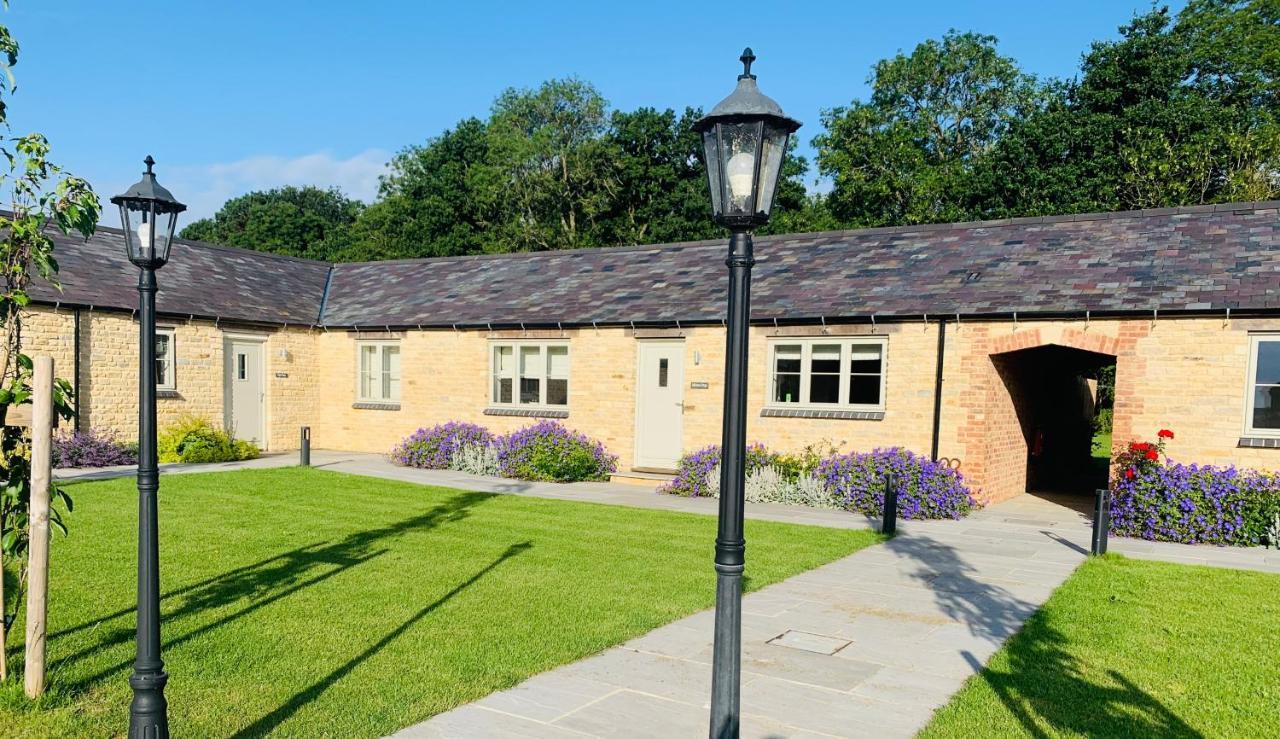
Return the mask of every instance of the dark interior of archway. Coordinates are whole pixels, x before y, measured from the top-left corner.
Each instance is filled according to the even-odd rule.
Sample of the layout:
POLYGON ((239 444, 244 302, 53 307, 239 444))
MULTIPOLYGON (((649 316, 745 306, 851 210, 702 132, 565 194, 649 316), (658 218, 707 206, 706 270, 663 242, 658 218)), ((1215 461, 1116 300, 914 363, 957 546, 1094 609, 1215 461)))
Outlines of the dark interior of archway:
POLYGON ((1104 368, 1116 364, 1113 356, 1065 346, 1049 345, 992 356, 992 360, 1013 401, 1027 449, 1027 490, 1032 493, 1091 495, 1094 490, 1107 484, 1107 461, 1093 456, 1093 445, 1098 397, 1097 380, 1104 368))

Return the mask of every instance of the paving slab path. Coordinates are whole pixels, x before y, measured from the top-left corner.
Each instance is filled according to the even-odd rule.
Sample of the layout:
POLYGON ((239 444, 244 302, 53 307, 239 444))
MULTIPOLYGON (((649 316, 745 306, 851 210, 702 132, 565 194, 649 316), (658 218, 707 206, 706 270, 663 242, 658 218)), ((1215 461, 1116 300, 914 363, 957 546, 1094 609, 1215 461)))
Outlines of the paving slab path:
MULTIPOLYGON (((911 737, 1051 594, 1086 557, 1090 535, 1087 507, 1078 499, 1025 495, 978 512, 963 521, 901 522, 897 538, 747 595, 743 600, 742 731, 743 737, 911 737)), ((713 613, 708 609, 599 654, 532 677, 512 689, 496 693, 398 732, 399 737, 700 737, 708 730, 713 613)), ((311 457, 316 468, 461 489, 714 514, 716 501, 659 495, 642 486, 612 483, 548 484, 397 467, 379 455, 318 451, 311 457)), ((1268 550, 1191 546, 1112 538, 1111 550, 1133 557, 1280 572, 1280 553, 1268 550)), ((848 513, 788 506, 748 504, 748 517, 847 528, 868 528, 877 521, 848 513)), ((291 466, 295 455, 277 455, 242 463, 162 466, 163 474, 291 466)), ((58 471, 60 479, 100 479, 134 474, 132 468, 58 471)))

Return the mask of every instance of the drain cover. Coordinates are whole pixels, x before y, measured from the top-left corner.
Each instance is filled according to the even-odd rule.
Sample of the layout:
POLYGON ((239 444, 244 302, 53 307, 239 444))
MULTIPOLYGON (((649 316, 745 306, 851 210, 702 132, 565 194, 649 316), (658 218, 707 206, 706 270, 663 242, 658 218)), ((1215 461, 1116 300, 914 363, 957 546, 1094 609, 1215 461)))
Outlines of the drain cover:
POLYGON ((817 653, 831 655, 850 644, 850 640, 793 630, 789 630, 768 641, 768 644, 787 647, 817 653))

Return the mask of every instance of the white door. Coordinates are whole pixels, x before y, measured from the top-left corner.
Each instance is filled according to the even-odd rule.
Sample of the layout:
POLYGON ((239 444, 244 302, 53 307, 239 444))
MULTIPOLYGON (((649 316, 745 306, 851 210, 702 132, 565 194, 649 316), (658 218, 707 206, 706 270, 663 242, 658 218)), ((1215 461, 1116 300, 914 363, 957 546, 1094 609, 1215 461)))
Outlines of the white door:
POLYGON ((263 352, 263 342, 244 339, 227 339, 225 349, 226 424, 235 438, 252 442, 264 448, 265 390, 263 352))
POLYGON ((683 377, 684 344, 682 340, 653 340, 638 342, 637 421, 635 467, 659 470, 674 470, 682 453, 683 377))

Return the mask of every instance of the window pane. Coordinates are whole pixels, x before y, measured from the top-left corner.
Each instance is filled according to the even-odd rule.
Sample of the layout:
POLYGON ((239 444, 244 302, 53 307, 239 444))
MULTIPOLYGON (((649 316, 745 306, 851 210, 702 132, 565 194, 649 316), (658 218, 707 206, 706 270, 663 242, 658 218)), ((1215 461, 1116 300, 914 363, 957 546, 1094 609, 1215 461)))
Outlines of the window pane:
POLYGON ((834 404, 839 402, 839 374, 816 374, 810 377, 810 395, 809 402, 834 404))
POLYGON ((1269 387, 1256 387, 1254 400, 1253 427, 1259 429, 1280 429, 1280 386, 1271 386, 1269 387))
POLYGON ((500 346, 495 348, 495 369, 498 374, 504 375, 509 374, 513 367, 512 362, 513 348, 509 346, 500 346))
POLYGON ((663 388, 668 387, 669 363, 667 358, 660 358, 658 368, 658 387, 663 388))
POLYGON ((1258 341, 1258 350, 1256 376, 1255 380, 1257 384, 1280 384, 1280 341, 1258 341))
POLYGON ((541 387, 539 363, 541 355, 541 347, 533 346, 522 346, 519 351, 520 391, 519 400, 520 404, 536 404, 541 402, 541 387))
POLYGON ((522 404, 535 404, 540 402, 540 380, 536 378, 530 378, 520 377, 520 397, 519 402, 522 404))
POLYGON ((867 373, 878 374, 881 370, 881 347, 853 346, 851 352, 851 373, 867 373))
POLYGON ((372 345, 361 345, 360 350, 360 396, 367 399, 373 397, 374 391, 374 375, 377 347, 372 345))
POLYGON ((394 400, 399 398, 400 370, 400 350, 398 346, 388 345, 382 347, 382 399, 387 400, 394 400))
POLYGON ((568 365, 568 346, 551 346, 547 348, 547 377, 553 377, 567 379, 569 370, 568 365))
POLYGON ((841 349, 840 345, 816 345, 812 347, 810 367, 812 372, 838 374, 840 370, 839 362, 841 349))
POLYGON ((171 384, 172 379, 169 374, 169 370, 171 358, 169 354, 171 347, 171 336, 167 334, 157 334, 155 338, 155 366, 156 384, 162 386, 171 384))
POLYGON ((495 400, 499 403, 512 403, 512 379, 508 377, 500 377, 495 379, 495 400))
POLYGON ((239 380, 247 380, 247 355, 243 353, 237 353, 237 376, 239 380))
POLYGON ((547 379, 547 403, 550 405, 567 405, 567 394, 568 380, 564 379, 547 379))
POLYGON ((779 403, 794 403, 799 402, 800 388, 800 374, 784 374, 780 373, 775 375, 774 388, 774 402, 779 403))
POLYGON ((873 405, 880 404, 880 377, 876 375, 855 375, 850 378, 850 403, 873 405))
POLYGON ((775 371, 781 373, 799 373, 801 368, 801 347, 798 345, 784 345, 775 348, 775 371))

